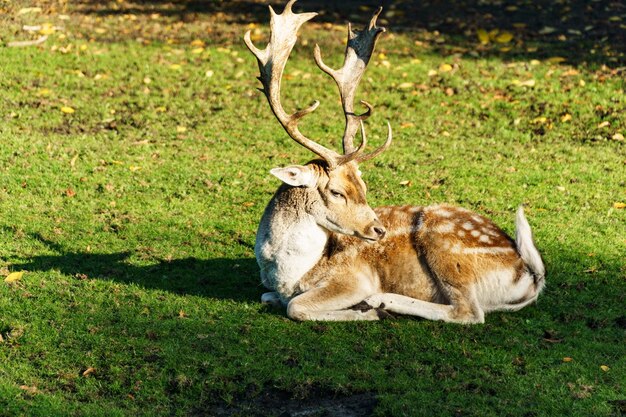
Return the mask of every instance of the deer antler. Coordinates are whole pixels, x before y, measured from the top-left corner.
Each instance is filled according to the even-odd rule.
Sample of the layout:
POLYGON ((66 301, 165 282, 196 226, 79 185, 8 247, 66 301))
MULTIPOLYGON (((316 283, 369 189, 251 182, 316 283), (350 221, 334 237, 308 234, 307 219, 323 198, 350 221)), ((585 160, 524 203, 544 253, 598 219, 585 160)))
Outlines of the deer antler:
POLYGON ((353 140, 359 124, 371 113, 372 107, 369 103, 361 102, 369 108, 365 114, 358 116, 354 115, 353 108, 354 93, 373 50, 377 35, 385 29, 375 27, 380 8, 372 19, 369 28, 355 35, 349 26, 349 40, 346 52, 346 63, 340 71, 334 71, 321 62, 319 48, 316 44, 315 58, 320 68, 332 76, 338 84, 346 118, 346 129, 343 140, 344 146, 344 156, 321 145, 303 135, 298 128, 298 121, 316 109, 320 105, 316 99, 309 107, 289 114, 285 111, 280 100, 280 91, 282 75, 287 61, 297 39, 297 32, 301 25, 316 16, 315 12, 296 14, 292 12, 292 7, 296 0, 289 0, 282 14, 276 14, 270 5, 270 42, 263 51, 253 46, 249 30, 244 36, 245 44, 257 59, 260 72, 259 79, 263 85, 262 91, 265 95, 274 114, 290 137, 328 162, 329 170, 353 160, 364 161, 377 155, 389 146, 391 139, 391 130, 390 126, 387 142, 371 154, 362 154, 366 144, 366 137, 362 128, 362 141, 358 148, 353 147, 353 140))
MULTIPOLYGON (((344 154, 355 153, 353 141, 360 123, 369 117, 373 109, 372 105, 364 101, 360 102, 367 107, 367 112, 357 116, 354 111, 354 98, 356 90, 373 52, 378 36, 387 30, 385 28, 376 26, 377 19, 382 10, 381 6, 373 15, 368 25, 361 31, 354 32, 348 23, 348 38, 343 67, 335 71, 323 62, 319 46, 315 46, 314 54, 317 65, 326 73, 332 77, 339 88, 346 124, 342 141, 344 154)), ((360 155, 355 158, 358 162, 370 159, 384 151, 390 145, 392 136, 390 127, 388 123, 388 138, 382 146, 370 154, 360 155)))

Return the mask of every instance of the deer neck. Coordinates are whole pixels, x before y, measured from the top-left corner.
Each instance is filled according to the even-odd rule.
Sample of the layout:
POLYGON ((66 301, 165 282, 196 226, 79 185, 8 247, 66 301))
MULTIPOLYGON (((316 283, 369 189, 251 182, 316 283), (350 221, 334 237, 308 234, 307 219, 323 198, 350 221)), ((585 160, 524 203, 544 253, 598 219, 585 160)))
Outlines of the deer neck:
POLYGON ((318 197, 315 189, 288 186, 283 184, 276 193, 266 208, 261 220, 257 233, 255 248, 255 255, 261 270, 262 283, 268 288, 278 292, 285 301, 294 295, 299 281, 307 272, 317 264, 323 255, 331 232, 318 225, 317 221, 310 213, 310 209, 318 197))

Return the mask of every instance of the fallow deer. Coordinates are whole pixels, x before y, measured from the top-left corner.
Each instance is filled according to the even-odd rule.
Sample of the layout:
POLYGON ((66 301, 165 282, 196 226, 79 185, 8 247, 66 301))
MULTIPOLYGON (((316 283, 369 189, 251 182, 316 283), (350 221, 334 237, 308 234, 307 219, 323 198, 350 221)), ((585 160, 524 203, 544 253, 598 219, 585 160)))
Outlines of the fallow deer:
POLYGON ((545 269, 540 255, 533 242, 531 230, 521 207, 517 213, 515 242, 489 219, 465 209, 445 205, 384 207, 373 209, 366 202, 366 187, 357 165, 376 156, 389 147, 392 137, 390 124, 386 142, 371 154, 364 153, 366 138, 362 121, 371 115, 372 105, 362 101, 368 111, 359 115, 354 112, 355 91, 373 52, 377 38, 386 29, 376 26, 380 8, 363 31, 354 31, 348 25, 348 39, 343 68, 335 71, 323 63, 318 45, 314 51, 315 60, 320 69, 332 77, 339 88, 346 123, 342 142, 343 155, 331 150, 306 137, 297 127, 300 119, 318 108, 317 100, 308 108, 289 114, 283 109, 280 96, 282 74, 301 25, 314 17, 316 13, 293 14, 291 0, 280 15, 270 7, 270 40, 266 49, 260 50, 252 44, 249 30, 243 39, 258 61, 262 89, 276 118, 291 138, 320 157, 306 164, 272 169, 271 173, 283 182, 267 206, 258 227, 255 250, 263 284, 272 291, 262 295, 262 302, 287 305, 287 315, 294 320, 377 320, 389 312, 457 323, 484 323, 484 312, 519 309, 535 301, 544 286, 545 269), (362 140, 358 148, 353 143, 360 126, 362 140))

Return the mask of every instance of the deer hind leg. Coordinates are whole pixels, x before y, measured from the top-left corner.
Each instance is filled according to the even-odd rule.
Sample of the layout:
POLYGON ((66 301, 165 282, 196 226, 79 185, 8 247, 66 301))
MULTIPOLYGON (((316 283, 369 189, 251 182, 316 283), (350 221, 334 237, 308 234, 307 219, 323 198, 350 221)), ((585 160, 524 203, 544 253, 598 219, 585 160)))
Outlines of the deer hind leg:
POLYGON ((301 321, 313 320, 314 321, 341 321, 378 320, 387 315, 375 309, 370 309, 365 311, 353 310, 349 308, 361 302, 371 293, 364 290, 349 288, 344 285, 334 285, 330 282, 329 285, 314 288, 301 294, 290 300, 287 307, 287 314, 291 319, 301 321))
POLYGON ((440 304, 416 299, 399 294, 387 293, 379 293, 366 298, 365 302, 373 308, 380 309, 398 314, 416 316, 431 320, 439 320, 447 322, 465 324, 480 323, 484 323, 484 312, 480 307, 472 291, 470 291, 469 297, 463 292, 451 288, 447 288, 451 300, 451 304, 440 304))

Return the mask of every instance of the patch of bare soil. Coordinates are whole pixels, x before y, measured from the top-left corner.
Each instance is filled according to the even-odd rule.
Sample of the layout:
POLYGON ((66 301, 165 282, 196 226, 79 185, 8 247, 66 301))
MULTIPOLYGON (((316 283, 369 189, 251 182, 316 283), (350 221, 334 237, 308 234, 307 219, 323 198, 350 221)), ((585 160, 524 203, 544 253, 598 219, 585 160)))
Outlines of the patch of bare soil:
POLYGON ((374 393, 361 393, 350 395, 343 395, 320 391, 309 395, 303 399, 294 398, 292 394, 278 390, 265 390, 253 398, 244 398, 229 405, 225 404, 219 404, 204 410, 197 410, 199 416, 249 416, 304 417, 364 417, 371 416, 378 401, 374 393))

